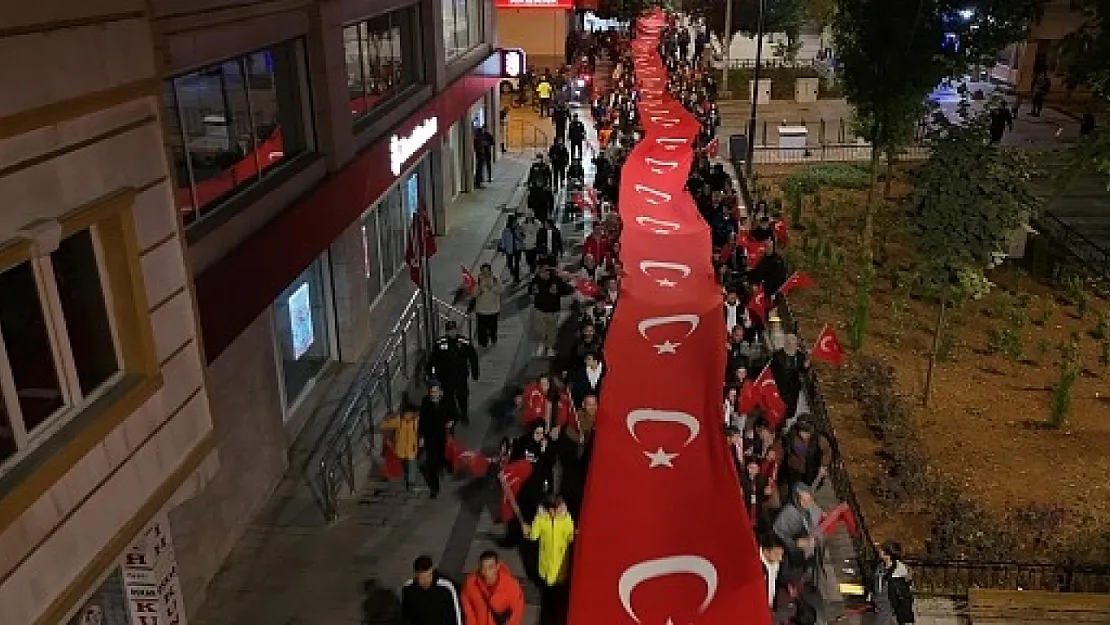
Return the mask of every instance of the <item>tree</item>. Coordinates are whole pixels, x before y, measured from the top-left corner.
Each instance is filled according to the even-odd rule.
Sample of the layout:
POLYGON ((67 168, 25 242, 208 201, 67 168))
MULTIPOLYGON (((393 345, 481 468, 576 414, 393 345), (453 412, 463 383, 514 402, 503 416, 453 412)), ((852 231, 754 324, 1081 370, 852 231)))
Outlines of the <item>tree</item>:
POLYGON ((835 45, 841 67, 840 76, 846 95, 863 127, 863 137, 871 143, 872 190, 869 195, 862 237, 864 256, 871 259, 875 195, 874 190, 881 153, 894 154, 913 136, 926 97, 944 78, 963 75, 970 66, 989 62, 998 50, 1024 36, 1030 22, 1038 13, 1041 0, 978 0, 974 12, 968 12, 966 0, 839 0, 833 22, 835 45))
MULTIPOLYGON (((1080 0, 1078 9, 1086 15, 1081 27, 1064 39, 1061 54, 1066 67, 1068 87, 1085 86, 1091 89, 1097 97, 1110 97, 1110 0, 1080 0)), ((1110 130, 1103 127, 1080 143, 1073 152, 1070 165, 1065 173, 1064 183, 1079 173, 1097 173, 1110 179, 1110 130)))
POLYGON ((596 15, 603 19, 611 19, 629 22, 639 17, 649 9, 663 3, 656 0, 600 0, 596 15))
POLYGON ((965 116, 961 123, 947 123, 935 134, 931 156, 919 172, 915 190, 907 199, 906 224, 928 277, 937 290, 939 306, 923 401, 928 403, 940 337, 943 330, 946 306, 969 284, 978 285, 987 283, 980 278, 984 269, 994 264, 995 258, 1012 232, 1026 223, 1038 205, 1038 199, 1029 187, 1034 170, 1025 152, 1000 148, 989 143, 990 111, 984 111, 974 116, 965 116))
POLYGON ((831 26, 836 12, 837 0, 805 0, 803 10, 803 19, 823 33, 825 29, 831 26))
MULTIPOLYGON (((703 18, 709 31, 718 35, 726 47, 736 33, 742 33, 746 36, 753 37, 758 33, 759 0, 733 0, 731 27, 726 31, 725 19, 726 7, 724 0, 690 0, 683 3, 684 9, 694 16, 703 18)), ((790 40, 797 40, 802 23, 804 3, 810 0, 762 0, 764 4, 764 33, 785 33, 790 40)))

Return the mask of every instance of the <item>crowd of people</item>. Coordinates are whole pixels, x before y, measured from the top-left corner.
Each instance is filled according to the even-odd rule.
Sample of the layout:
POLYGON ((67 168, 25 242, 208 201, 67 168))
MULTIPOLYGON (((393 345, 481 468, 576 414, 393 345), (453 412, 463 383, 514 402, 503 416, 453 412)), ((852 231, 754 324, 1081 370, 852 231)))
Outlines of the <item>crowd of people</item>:
MULTIPOLYGON (((530 293, 536 357, 549 358, 550 368, 516 393, 512 417, 522 434, 502 440, 494 466, 526 461, 531 469, 513 491, 504 547, 520 548, 529 576, 543 592, 541 623, 565 622, 570 564, 592 451, 593 432, 606 372, 603 347, 609 322, 619 301, 622 270, 620 258, 621 219, 616 211, 624 161, 642 134, 629 37, 609 32, 589 45, 592 65, 601 54, 613 61, 613 75, 598 82, 589 109, 599 136, 592 187, 585 185, 581 162, 586 134, 576 113, 554 117, 555 143, 547 154, 538 154, 528 177, 527 213, 509 218, 497 242, 512 282, 530 293), (590 225, 580 253, 571 254, 564 246, 556 220, 558 198, 566 198, 567 210, 590 225)), ((668 91, 702 123, 687 187, 712 233, 713 255, 724 303, 727 335, 720 338, 728 360, 719 418, 737 467, 736 496, 744 499, 758 544, 767 592, 767 605, 777 625, 812 625, 823 620, 824 552, 823 512, 814 495, 828 477, 833 452, 829 440, 806 412, 802 386, 811 361, 795 335, 783 329, 774 312, 776 299, 788 276, 780 251, 787 242, 784 222, 763 203, 747 207, 725 167, 709 158, 719 121, 713 75, 700 64, 705 47, 675 18, 664 32, 659 50, 669 72, 668 91), (750 397, 756 381, 769 376, 777 386, 784 407, 773 411, 750 397)), ((478 378, 478 358, 471 344, 451 328, 432 356, 433 381, 421 407, 404 410, 383 424, 396 432, 398 454, 408 467, 424 449, 423 472, 434 497, 446 462, 443 439, 456 423, 466 423, 468 380, 478 378)), ((437 576, 429 559, 417 559, 414 581, 405 587, 405 611, 410 625, 477 624, 521 624, 524 613, 521 586, 495 552, 483 553, 480 566, 458 590, 437 576), (422 601, 440 606, 437 616, 428 616, 422 601)), ((912 597, 898 545, 884 544, 873 598, 884 623, 913 623, 912 597)), ((501 297, 500 283, 484 265, 475 292, 479 344, 497 341, 495 301, 501 297)))

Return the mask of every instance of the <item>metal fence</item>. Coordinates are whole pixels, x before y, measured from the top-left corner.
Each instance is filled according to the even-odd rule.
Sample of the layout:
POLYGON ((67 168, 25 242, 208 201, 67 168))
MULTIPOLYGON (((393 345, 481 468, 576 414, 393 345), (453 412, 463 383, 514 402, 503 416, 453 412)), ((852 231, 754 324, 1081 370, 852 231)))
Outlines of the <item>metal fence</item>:
POLYGON ((1106 290, 1110 289, 1110 250, 1093 241, 1050 212, 1046 211, 1038 215, 1033 221, 1033 227, 1040 233, 1050 238, 1056 243, 1064 248, 1078 263, 1088 273, 1106 290))
MULTIPOLYGON (((789 60, 771 57, 773 58, 761 58, 760 63, 761 70, 791 69, 802 70, 825 70, 829 67, 827 62, 814 58, 789 60)), ((727 62, 723 60, 715 61, 713 66, 717 69, 721 69, 727 64, 730 70, 740 70, 755 69, 755 58, 745 58, 743 59, 729 59, 727 62)))
POLYGON ((444 321, 456 321, 468 334, 472 334, 471 319, 466 312, 432 296, 430 312, 421 292, 417 291, 412 296, 395 324, 373 357, 363 363, 339 406, 329 420, 306 462, 304 474, 314 498, 325 518, 330 522, 336 518, 340 496, 345 487, 352 494, 356 487, 356 465, 359 459, 373 456, 375 447, 375 428, 386 412, 397 407, 410 377, 417 372, 420 352, 429 345, 444 321))
POLYGON ((1110 567, 1083 566, 1067 563, 989 562, 957 560, 932 560, 925 558, 910 557, 905 560, 912 571, 914 587, 919 593, 940 596, 965 597, 971 588, 983 588, 1005 590, 1033 590, 1059 592, 1110 593, 1110 567))
MULTIPOLYGON (((856 162, 869 161, 871 157, 871 145, 864 143, 853 144, 823 144, 801 148, 770 146, 754 146, 754 162, 758 164, 784 164, 830 162, 856 162)), ((929 157, 929 148, 923 145, 907 147, 899 156, 899 160, 923 160, 929 157)))
POLYGON ((510 151, 519 152, 532 152, 541 151, 546 152, 552 141, 550 136, 546 131, 527 121, 518 119, 509 121, 503 129, 506 148, 510 151))

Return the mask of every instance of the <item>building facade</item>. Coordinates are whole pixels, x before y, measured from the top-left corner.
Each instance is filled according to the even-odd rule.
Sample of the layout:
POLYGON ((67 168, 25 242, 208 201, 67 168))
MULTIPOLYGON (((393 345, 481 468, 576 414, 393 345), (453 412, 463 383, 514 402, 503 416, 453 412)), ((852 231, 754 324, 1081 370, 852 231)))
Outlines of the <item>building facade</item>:
POLYGON ((1015 87, 1019 93, 1028 94, 1031 90, 1033 79, 1040 71, 1047 72, 1052 81, 1053 91, 1064 92, 1066 68, 1062 64, 1061 52, 1064 39, 1083 25, 1085 18, 1072 0, 1050 0, 1044 4, 1042 17, 1032 25, 1027 40, 1008 45, 998 56, 996 64, 991 73, 992 79, 1015 87))
POLYGON ((473 128, 487 124, 496 133, 498 66, 492 0, 108 0, 87 5, 46 0, 31 8, 0 9, 0 83, 19 86, 0 93, 0 275, 0 623, 93 623, 140 625, 187 622, 231 548, 289 470, 290 449, 309 424, 326 417, 321 400, 351 366, 371 353, 413 291, 403 267, 412 216, 424 207, 440 235, 452 227, 451 200, 473 188, 473 128))

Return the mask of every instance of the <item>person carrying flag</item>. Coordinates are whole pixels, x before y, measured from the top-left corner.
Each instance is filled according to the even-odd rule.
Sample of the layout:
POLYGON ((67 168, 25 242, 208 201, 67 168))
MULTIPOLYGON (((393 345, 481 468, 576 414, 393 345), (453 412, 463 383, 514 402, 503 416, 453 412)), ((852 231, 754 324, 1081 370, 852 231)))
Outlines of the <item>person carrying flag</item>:
POLYGON ((445 322, 446 334, 437 341, 430 359, 430 373, 442 386, 443 393, 456 411, 463 425, 469 425, 469 378, 477 380, 480 374, 478 356, 469 339, 460 335, 455 320, 445 322))

